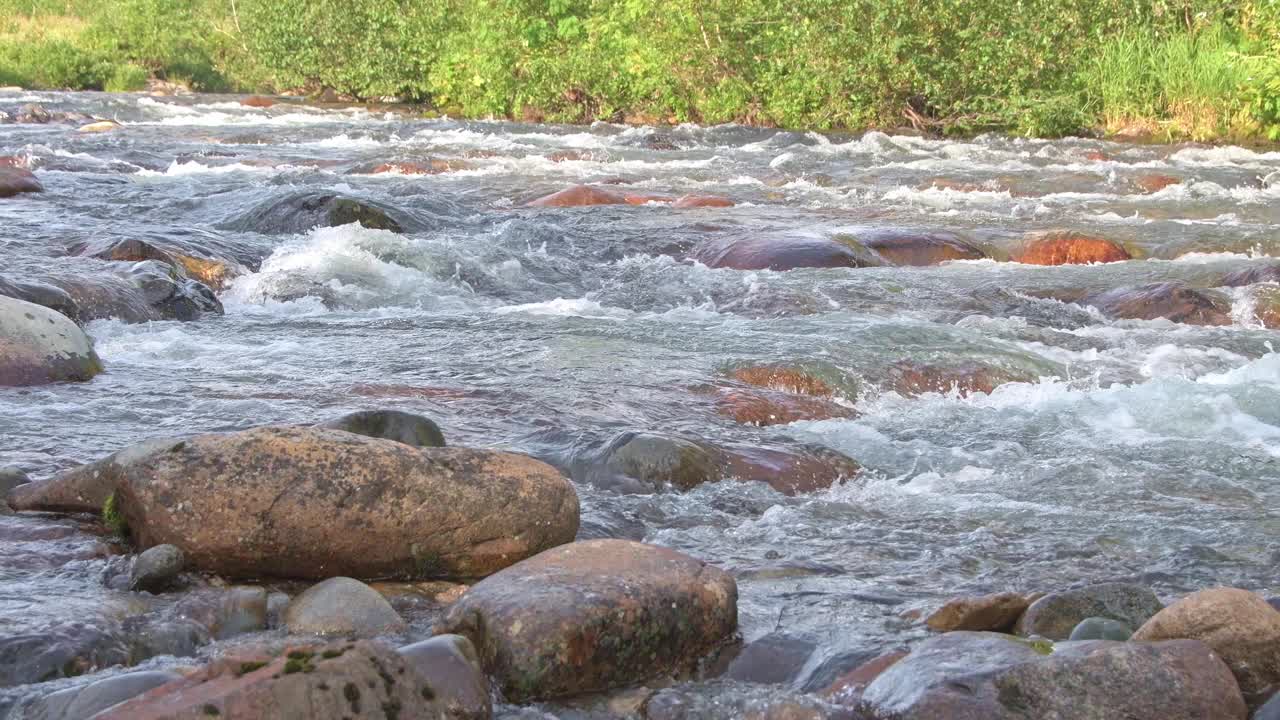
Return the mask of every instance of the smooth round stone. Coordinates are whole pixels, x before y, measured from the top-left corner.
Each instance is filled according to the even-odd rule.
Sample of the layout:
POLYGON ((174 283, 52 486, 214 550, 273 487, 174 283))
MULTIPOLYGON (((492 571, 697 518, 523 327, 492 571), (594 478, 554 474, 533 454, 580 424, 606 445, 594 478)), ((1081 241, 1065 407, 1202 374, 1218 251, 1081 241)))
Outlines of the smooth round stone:
POLYGON ((138 555, 133 566, 130 579, 130 589, 135 590, 156 591, 170 584, 181 571, 185 563, 185 558, 181 550, 174 545, 164 544, 152 547, 138 555))
POLYGON ((362 582, 351 578, 335 577, 313 586, 296 597, 286 608, 283 619, 289 633, 367 637, 403 631, 407 625, 383 596, 362 582))
POLYGON ((1071 632, 1068 640, 1104 640, 1127 641, 1133 635, 1133 630, 1125 623, 1107 618, 1091 617, 1080 622, 1071 632))
POLYGON ((37 717, 43 720, 83 720, 91 717, 103 710, 157 687, 181 678, 178 673, 165 671, 141 671, 106 678, 86 685, 59 691, 40 699, 28 709, 27 717, 37 717))

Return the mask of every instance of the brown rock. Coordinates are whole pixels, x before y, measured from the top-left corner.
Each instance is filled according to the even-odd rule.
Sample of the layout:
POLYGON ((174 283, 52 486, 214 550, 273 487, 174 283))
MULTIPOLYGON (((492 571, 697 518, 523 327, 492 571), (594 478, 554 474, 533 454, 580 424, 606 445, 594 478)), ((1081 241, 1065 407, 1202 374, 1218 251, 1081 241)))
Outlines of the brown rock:
POLYGON ((852 409, 821 398, 766 390, 743 390, 732 388, 719 388, 716 394, 717 410, 723 415, 743 424, 763 427, 806 420, 811 421, 854 417, 858 414, 852 409))
POLYGON ((623 195, 626 202, 631 205, 644 205, 650 203, 671 204, 674 199, 670 196, 648 193, 632 193, 628 192, 623 195))
POLYGON ((826 489, 855 477, 861 473, 861 467, 854 460, 827 448, 802 448, 795 450, 784 450, 759 447, 725 449, 724 471, 730 476, 743 481, 758 481, 766 483, 779 492, 791 496, 826 489))
POLYGON ((469 164, 461 160, 433 158, 424 163, 409 161, 401 161, 376 165, 369 172, 374 174, 431 175, 452 172, 469 168, 469 164))
POLYGON ((734 369, 730 375, 733 379, 746 384, 791 393, 823 397, 834 395, 834 390, 828 383, 800 369, 782 366, 751 366, 734 369))
POLYGON ((531 207, 571 207, 616 204, 616 205, 629 204, 627 197, 617 193, 584 185, 577 185, 532 201, 525 205, 531 207))
POLYGON ((1260 706, 1273 693, 1280 689, 1280 614, 1259 595, 1245 590, 1225 587, 1203 590, 1192 594, 1163 609, 1138 629, 1131 639, 1141 641, 1184 639, 1200 640, 1214 650, 1232 671, 1250 708, 1260 706))
POLYGON ((737 586, 730 574, 670 549, 623 540, 595 540, 561 546, 515 565, 478 583, 451 607, 436 631, 464 635, 474 643, 485 668, 512 702, 568 696, 634 684, 654 677, 685 671, 735 632, 737 624, 737 586))
POLYGON ((1018 619, 1030 604, 1024 594, 1005 592, 981 596, 969 596, 953 598, 927 618, 925 622, 933 630, 939 632, 948 632, 957 630, 1005 632, 1011 630, 1018 619))
POLYGON ((1181 323, 1211 326, 1232 325, 1231 304, 1227 298, 1215 292, 1190 288, 1178 282, 1164 282, 1134 287, 1123 287, 1087 296, 1078 302, 1095 307, 1111 318, 1148 320, 1162 318, 1181 323))
POLYGON ((839 705, 854 707, 859 704, 863 691, 883 672, 907 656, 908 652, 900 650, 887 653, 869 661, 840 677, 831 685, 821 692, 820 696, 829 701, 839 705))
POLYGON ((1140 626, 1162 609, 1163 605, 1153 591, 1145 586, 1127 583, 1100 583, 1051 593, 1034 600, 1018 620, 1014 631, 1021 636, 1038 636, 1054 640, 1066 640, 1080 622, 1089 618, 1106 618, 1119 621, 1131 627, 1140 626))
POLYGON ((48 308, 6 296, 0 296, 0 386, 24 386, 66 381, 86 381, 103 371, 102 364, 84 331, 68 318, 48 308))
POLYGON ((695 248, 690 257, 712 268, 729 268, 741 270, 770 270, 781 271, 803 268, 871 267, 883 265, 885 261, 866 249, 852 246, 831 238, 798 236, 767 236, 744 238, 722 238, 704 243, 695 248))
POLYGON ((678 208, 693 208, 712 207, 717 208, 732 207, 736 204, 730 199, 722 196, 704 195, 684 195, 674 201, 671 207, 678 208))
POLYGON ((1148 174, 1137 177, 1134 184, 1145 193, 1154 193, 1167 187, 1178 184, 1182 182, 1181 178, 1160 174, 1148 174))
POLYGON ((901 360, 888 367, 884 383, 902 396, 913 397, 927 393, 947 394, 954 389, 964 396, 977 392, 990 394, 996 387, 1009 382, 1024 382, 1036 379, 1026 375, 1021 375, 999 368, 975 364, 947 365, 918 363, 910 360, 901 360))
POLYGON ((77 130, 82 133, 101 133, 113 131, 123 127, 119 122, 108 120, 90 123, 81 127, 77 130))
POLYGON ((397 442, 321 428, 267 427, 234 433, 195 436, 124 466, 116 497, 137 544, 143 548, 168 542, 182 549, 192 567, 229 576, 319 578, 343 575, 358 578, 397 577, 480 577, 574 538, 578 525, 578 502, 571 483, 553 468, 524 455, 462 448, 415 448, 397 442))
POLYGON ((218 661, 182 679, 163 685, 94 716, 100 720, 207 720, 214 717, 224 720, 259 720, 266 717, 281 720, 382 720, 396 717, 429 720, 450 720, 448 706, 435 701, 435 689, 410 660, 387 646, 369 641, 297 646, 274 658, 263 654, 246 654, 218 661))
POLYGON ((1253 305, 1253 314, 1255 319, 1265 327, 1271 329, 1280 329, 1280 288, 1265 285, 1249 289, 1249 295, 1253 305))
POLYGON ((929 266, 956 260, 975 260, 987 257, 986 253, 958 234, 942 231, 921 231, 901 229, 877 229, 879 230, 860 231, 855 234, 860 243, 895 265, 910 266, 929 266))
POLYGON ((577 149, 562 149, 551 152, 547 155, 547 159, 553 162, 558 163, 569 161, 587 161, 591 162, 602 161, 608 158, 603 157, 599 157, 592 151, 577 149))
POLYGON ((1021 250, 1014 253, 1012 259, 1017 262, 1036 265, 1084 264, 1117 262, 1132 259, 1132 255, 1119 244, 1107 239, 1070 231, 1052 231, 1044 233, 1034 233, 1027 237, 1021 250))
POLYGON ((213 256, 173 245, 160 245, 154 242, 136 239, 116 240, 107 240, 77 242, 68 248, 69 254, 113 261, 136 262, 155 260, 181 269, 184 274, 201 282, 216 290, 222 289, 234 278, 249 271, 245 267, 233 260, 213 256))
POLYGON ((1280 264, 1274 263, 1256 264, 1230 273, 1221 280, 1220 285, 1224 287, 1237 287, 1263 283, 1280 283, 1280 264))
POLYGON ((42 185, 31 171, 21 167, 11 166, 6 167, 0 166, 0 198, 8 198, 24 193, 36 193, 45 190, 42 185))
POLYGON ((242 99, 239 101, 242 106, 257 108, 268 108, 274 106, 277 102, 267 97, 259 95, 253 95, 242 99))

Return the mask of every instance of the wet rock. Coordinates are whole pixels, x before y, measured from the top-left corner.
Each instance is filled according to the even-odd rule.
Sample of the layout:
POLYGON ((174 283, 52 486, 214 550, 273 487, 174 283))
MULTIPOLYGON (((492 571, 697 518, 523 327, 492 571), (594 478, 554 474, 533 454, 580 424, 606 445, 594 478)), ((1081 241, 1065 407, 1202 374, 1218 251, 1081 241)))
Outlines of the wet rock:
POLYGON ((629 204, 627 198, 622 194, 611 191, 584 185, 576 185, 526 203, 527 207, 573 207, 603 205, 614 205, 629 204))
POLYGON ((266 615, 267 627, 273 629, 278 628, 283 626, 283 615, 292 599, 287 593, 281 592, 271 592, 267 598, 267 611, 266 615))
POLYGON ((823 397, 833 395, 835 391, 827 382, 801 369, 782 366, 751 366, 734 369, 729 375, 735 380, 750 385, 791 393, 823 397))
POLYGON ((366 228, 387 230, 395 233, 414 232, 425 229, 425 225, 404 212, 371 200, 344 196, 326 192, 301 192, 263 203, 239 219, 228 224, 227 229, 265 234, 301 234, 317 227, 333 227, 356 223, 366 228))
POLYGON ((1002 632, 1011 630, 1018 619, 1030 604, 1024 594, 1010 592, 979 596, 970 596, 953 598, 932 614, 925 621, 929 628, 938 632, 947 632, 959 630, 974 631, 995 631, 1002 632))
POLYGON ((164 619, 174 621, 175 627, 163 628, 165 637, 151 639, 151 645, 162 645, 166 642, 178 641, 179 645, 185 645, 191 628, 184 630, 181 626, 186 621, 195 626, 194 645, 199 646, 213 639, 221 640, 266 629, 268 593, 264 588, 255 586, 235 586, 228 588, 210 588, 198 589, 183 595, 164 619))
POLYGON ((103 133, 110 132, 121 129, 123 127, 120 123, 110 120, 104 120, 87 124, 78 128, 78 132, 83 133, 103 133))
POLYGON ((677 208, 702 208, 706 207, 717 208, 733 207, 736 204, 730 199, 722 196, 702 195, 684 195, 673 201, 672 207, 677 208))
POLYGON ((14 167, 0 167, 0 198, 6 198, 25 193, 36 193, 44 191, 44 187, 30 170, 14 167))
POLYGON ((445 447, 446 443, 442 432, 437 424, 428 418, 396 410, 372 410, 354 412, 316 426, 318 427, 340 430, 364 436, 391 440, 415 447, 445 447))
POLYGON ((45 307, 13 298, 0 296, 0 386, 22 386, 64 381, 84 381, 90 379, 103 370, 101 361, 93 349, 91 341, 79 327, 67 317, 45 307))
POLYGON ((101 512, 105 503, 122 481, 125 467, 154 453, 166 450, 181 441, 173 438, 160 438, 146 441, 126 448, 100 460, 73 468, 48 479, 31 483, 11 490, 6 501, 16 510, 30 510, 64 512, 101 512))
POLYGON ((550 466, 520 454, 461 448, 413 448, 400 443, 320 428, 268 427, 233 433, 196 436, 124 466, 117 502, 140 548, 169 542, 183 549, 192 567, 229 576, 319 578, 343 575, 355 577, 480 577, 573 538, 578 528, 578 501, 571 483, 550 466))
POLYGON ((881 655, 859 666, 841 677, 820 693, 820 696, 837 705, 856 707, 861 702, 862 694, 869 685, 886 670, 907 656, 908 652, 899 650, 881 655))
POLYGON ((524 561, 475 584, 450 609, 436 631, 466 635, 475 645, 486 671, 496 679, 507 699, 516 702, 596 692, 686 670, 735 632, 737 624, 737 586, 730 574, 667 548, 620 540, 596 540, 561 546, 524 561))
POLYGON ((14 117, 14 122, 21 124, 77 123, 92 120, 91 116, 77 112, 51 111, 39 104, 27 104, 20 108, 14 117))
POLYGON ((883 260, 870 251, 824 237, 788 236, 764 236, 740 238, 721 238, 703 243, 694 248, 691 258, 712 268, 728 268, 740 270, 766 270, 783 271, 801 268, 855 268, 879 266, 885 264, 883 260))
POLYGON ((1101 640, 1124 641, 1129 640, 1133 633, 1133 629, 1125 623, 1107 618, 1100 618, 1094 617, 1083 620, 1072 630, 1068 639, 1073 641, 1080 640, 1101 640))
POLYGON ((141 671, 110 677, 79 687, 58 691, 40 699, 25 709, 24 716, 44 720, 87 720, 102 711, 154 688, 181 678, 180 674, 168 671, 141 671))
POLYGON ((313 586, 293 599, 284 613, 283 620, 288 632, 295 634, 309 634, 357 637, 370 637, 403 631, 408 627, 383 596, 365 584, 351 578, 334 577, 313 586))
POLYGON ((764 482, 779 492, 790 496, 827 489, 857 476, 861 471, 859 464, 852 459, 829 448, 814 446, 802 446, 787 450, 758 447, 745 447, 725 448, 723 470, 729 477, 744 481, 764 482))
POLYGON ((1012 259, 1017 262, 1036 265, 1088 264, 1117 262, 1132 259, 1130 253, 1117 243, 1107 239, 1069 231, 1052 231, 1044 233, 1033 233, 1026 238, 1021 249, 1013 254, 1012 259))
POLYGON ((480 659, 470 640, 460 635, 438 635, 430 639, 402 647, 398 651, 423 679, 423 695, 443 717, 453 720, 486 720, 492 713, 489 683, 480 664, 480 659), (426 698, 427 693, 434 697, 426 698))
POLYGON ((26 473, 18 467, 12 466, 0 467, 0 492, 6 494, 15 487, 29 483, 30 479, 26 473))
POLYGON ((1103 583, 1065 591, 1050 593, 1032 603, 1019 620, 1015 629, 1019 636, 1039 636, 1053 640, 1065 640, 1079 623, 1088 618, 1097 617, 1118 620, 1134 627, 1140 626, 1164 607, 1150 588, 1126 583, 1103 583))
MULTIPOLYGON (((644 700, 638 714, 643 720, 855 720, 856 716, 850 709, 832 705, 821 699, 765 686, 745 684, 729 681, 714 682, 675 686, 654 692, 644 700)), ((627 717, 638 716, 634 713, 618 713, 627 717)))
POLYGON ((115 261, 139 262, 149 260, 155 260, 181 269, 183 274, 206 285, 215 290, 222 289, 234 278, 249 271, 249 268, 234 259, 219 256, 207 249, 133 238, 124 240, 100 240, 75 243, 68 248, 69 254, 115 261))
POLYGON ((472 168, 471 164, 459 159, 432 158, 424 161, 400 161, 375 165, 366 171, 370 174, 426 175, 442 174, 472 168))
POLYGON ((895 265, 908 266, 930 266, 956 260, 975 260, 987 257, 985 253, 970 241, 955 233, 943 231, 927 231, 903 229, 876 229, 853 233, 858 242, 895 265))
POLYGON ((964 396, 977 392, 989 394, 998 386, 1011 382, 1033 382, 1037 379, 1029 374, 978 364, 958 364, 954 365, 921 363, 909 360, 903 360, 894 363, 885 369, 885 377, 880 380, 885 386, 906 397, 913 397, 927 393, 947 394, 954 391, 964 396))
POLYGON ((1158 174, 1146 174, 1140 176, 1135 179, 1134 184, 1143 192, 1148 194, 1157 192, 1171 186, 1183 182, 1180 178, 1168 175, 1158 174))
POLYGON ((772 633, 745 645, 729 664, 724 676, 729 679, 752 683, 781 685, 790 683, 797 678, 816 647, 815 642, 779 633, 772 633))
POLYGON ((1219 655, 1233 673, 1250 707, 1257 707, 1275 692, 1280 691, 1280 615, 1261 596, 1245 590, 1233 588, 1214 588, 1193 593, 1158 612, 1134 633, 1133 639, 1139 641, 1154 641, 1185 638, 1201 641, 1219 655))
POLYGON ((761 427, 791 423, 799 421, 812 421, 854 417, 858 414, 851 408, 818 397, 762 390, 742 390, 730 388, 721 388, 716 391, 715 400, 719 413, 739 423, 761 427))
POLYGON ((47 278, 48 282, 67 293, 78 307, 78 321, 84 323, 92 320, 113 318, 128 323, 148 322, 161 319, 158 310, 150 305, 145 292, 128 274, 126 265, 121 273, 109 275, 75 276, 60 275, 47 278))
POLYGON ((273 106, 277 103, 270 98, 259 95, 253 95, 241 99, 239 102, 242 106, 257 108, 268 108, 273 106))
POLYGON ((680 490, 688 490, 701 484, 719 479, 719 453, 713 448, 688 439, 652 433, 627 432, 616 436, 604 451, 605 465, 612 472, 630 477, 654 488, 669 485, 680 490))
POLYGON ((134 563, 130 578, 130 589, 134 590, 155 591, 163 589, 171 583, 183 569, 185 560, 181 550, 175 546, 166 544, 152 547, 138 555, 134 563))
POLYGON ((1162 282, 1142 286, 1118 288, 1082 298, 1078 303, 1095 307, 1110 318, 1149 320, 1163 318, 1175 322, 1199 325, 1219 326, 1232 324, 1230 300, 1215 292, 1190 288, 1178 282, 1162 282))
POLYGON ((1113 718, 1147 718, 1165 720, 1209 719, 1244 720, 1245 707, 1228 669, 1206 645, 1191 640, 1154 643, 1118 643, 1102 641, 1060 643, 1051 648, 993 633, 954 632, 932 638, 915 647, 910 654, 881 673, 864 691, 862 708, 870 718, 902 720, 1038 720, 1057 717, 1078 720, 1109 720, 1113 718))
POLYGON ((1224 287, 1237 287, 1263 283, 1280 283, 1280 264, 1273 263, 1271 264, 1254 264, 1249 267, 1234 271, 1226 275, 1219 284, 1224 287))
POLYGON ((1266 702, 1257 709, 1251 717, 1251 720, 1280 720, 1280 693, 1276 693, 1266 702))
POLYGON ((381 720, 397 718, 431 720, 448 720, 449 716, 429 699, 424 680, 404 657, 385 645, 368 641, 298 646, 274 658, 262 653, 224 658, 184 678, 150 690, 102 713, 94 720, 206 720, 214 716, 226 720, 258 720, 265 717, 281 720, 381 720))
POLYGON ((28 302, 48 308, 57 312, 76 322, 80 321, 79 307, 69 293, 57 287, 45 283, 9 280, 0 276, 0 296, 5 296, 28 302))
POLYGON ((187 321, 195 320, 205 314, 223 314, 223 306, 209 287, 180 273, 175 267, 155 260, 134 263, 125 276, 142 292, 148 305, 153 308, 160 319, 187 321))
POLYGON ((0 637, 0 687, 9 687, 82 675, 115 665, 129 663, 130 654, 126 645, 115 632, 83 623, 69 623, 32 632, 0 637))
POLYGON ((249 586, 231 587, 223 594, 216 619, 216 624, 211 628, 214 638, 224 639, 247 633, 260 631, 267 628, 269 595, 264 588, 249 586))

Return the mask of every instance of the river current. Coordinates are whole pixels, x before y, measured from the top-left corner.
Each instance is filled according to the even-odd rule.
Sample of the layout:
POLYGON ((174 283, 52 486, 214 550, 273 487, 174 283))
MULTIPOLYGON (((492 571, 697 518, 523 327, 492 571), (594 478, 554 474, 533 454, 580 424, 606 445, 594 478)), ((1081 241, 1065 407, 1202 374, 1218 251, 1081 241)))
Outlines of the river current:
MULTIPOLYGON (((0 92, 0 111, 30 103, 118 119, 119 131, 85 135, 64 124, 0 125, 0 153, 25 157, 47 192, 0 201, 0 273, 14 280, 107 272, 105 261, 67 256, 67 246, 83 240, 182 237, 257 255, 262 265, 219 292, 226 311, 190 322, 95 320, 86 326, 108 371, 91 382, 0 389, 0 460, 40 478, 151 437, 325 420, 356 409, 397 408, 436 419, 450 443, 526 451, 573 473, 583 506, 583 537, 625 537, 670 546, 735 573, 743 641, 770 636, 801 654, 790 687, 817 689, 844 657, 869 655, 923 635, 908 612, 960 593, 1050 590, 1105 580, 1139 581, 1167 597, 1218 584, 1280 594, 1280 338, 1259 323, 1248 292, 1228 288, 1233 325, 1206 327, 1155 320, 1119 320, 1041 294, 1065 289, 1093 291, 1170 280, 1211 289, 1224 274, 1280 257, 1280 150, 984 137, 942 140, 881 133, 832 135, 730 126, 631 127, 602 123, 579 127, 417 118, 399 110, 242 105, 230 98, 0 92), (769 270, 712 269, 688 258, 688 249, 716 233, 832 235, 870 226, 955 231, 999 256, 1032 230, 1071 230, 1121 241, 1138 259, 1105 265, 1045 267, 993 260, 953 261, 938 266, 769 270), (771 449, 825 446, 858 461, 863 473, 832 488, 789 497, 762 483, 727 480, 667 493, 599 483, 579 468, 615 436, 625 430, 667 433, 725 446, 771 449), (728 418, 705 388, 735 386, 728 372, 743 365, 803 367, 825 378, 851 417, 756 427, 728 418), (408 213, 422 229, 401 234, 346 224, 287 236, 230 229, 255 206, 305 188, 367 198, 408 213), (525 202, 575 184, 607 181, 640 193, 723 195, 735 207, 678 208, 663 204, 531 209, 525 202), (988 392, 901 394, 887 383, 885 369, 905 363, 995 367, 1014 378, 988 392), (439 174, 370 173, 372 164, 450 160, 439 174), (1142 180, 1153 174, 1177 179, 1153 191, 1142 180)), ((0 519, 0 637, 135 613, 138 601, 102 585, 107 559, 86 524, 47 517, 0 519)), ((73 680, 4 689, 8 706, 73 680)), ((512 717, 570 717, 580 709, 504 709, 512 717)))

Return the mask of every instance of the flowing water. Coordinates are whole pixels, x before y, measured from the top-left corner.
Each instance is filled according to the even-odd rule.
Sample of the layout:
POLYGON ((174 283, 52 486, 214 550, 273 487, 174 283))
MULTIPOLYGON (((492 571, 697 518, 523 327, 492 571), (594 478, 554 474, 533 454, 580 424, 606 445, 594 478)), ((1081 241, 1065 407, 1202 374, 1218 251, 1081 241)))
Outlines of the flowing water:
MULTIPOLYGON (((1231 289, 1233 325, 1206 328, 1160 320, 1107 320, 1096 311, 1036 295, 1063 289, 1095 290, 1169 280, 1210 288, 1225 274, 1280 254, 1280 152, 1229 147, 1127 145, 1088 140, 938 140, 878 133, 843 136, 738 127, 572 127, 414 118, 404 113, 278 105, 263 111, 219 97, 167 98, 92 94, 0 93, 0 111, 30 102, 120 119, 123 130, 80 135, 65 125, 0 125, 0 154, 26 155, 47 192, 0 201, 0 271, 13 280, 108 272, 105 261, 66 257, 67 245, 92 238, 197 238, 208 247, 247 249, 264 260, 221 292, 226 314, 183 323, 98 320, 86 326, 109 372, 88 383, 0 390, 0 461, 41 477, 149 437, 318 421, 360 408, 393 407, 433 417, 453 444, 518 449, 574 471, 583 508, 583 536, 627 537, 670 546, 730 570, 738 577, 742 637, 784 636, 809 654, 793 685, 815 687, 840 659, 908 642, 921 631, 902 614, 957 593, 1049 589, 1118 578, 1149 584, 1165 597, 1219 583, 1280 592, 1280 360, 1245 291, 1231 289), (1031 230, 1070 229, 1120 240, 1142 259, 1108 265, 1043 267, 981 259, 937 266, 746 271, 710 268, 684 258, 699 241, 731 234, 833 234, 871 226, 957 231, 1001 257, 1031 230), (789 498, 762 483, 724 481, 681 492, 644 493, 595 482, 578 468, 624 430, 658 431, 727 446, 785 449, 822 444, 854 458, 865 471, 837 487, 789 498), (722 415, 708 387, 735 386, 727 371, 745 364, 805 367, 827 379, 856 417, 758 427, 722 415), (413 216, 422 229, 403 234, 348 225, 286 236, 228 230, 259 204, 301 189, 322 189, 378 201, 413 216), (575 183, 620 180, 629 192, 720 194, 736 200, 735 208, 680 209, 666 205, 526 208, 523 203, 575 183), (899 395, 884 372, 902 362, 998 368, 1018 379, 987 392, 899 395), (368 173, 370 164, 457 158, 450 171, 430 176, 368 173), (1151 193, 1137 183, 1154 172, 1178 181, 1151 193)), ((159 603, 104 588, 105 546, 77 520, 2 518, 0 536, 11 535, 0 563, 0 635, 39 634, 71 622, 114 622, 159 603)), ((9 702, 60 687, 58 682, 7 689, 9 702)))

